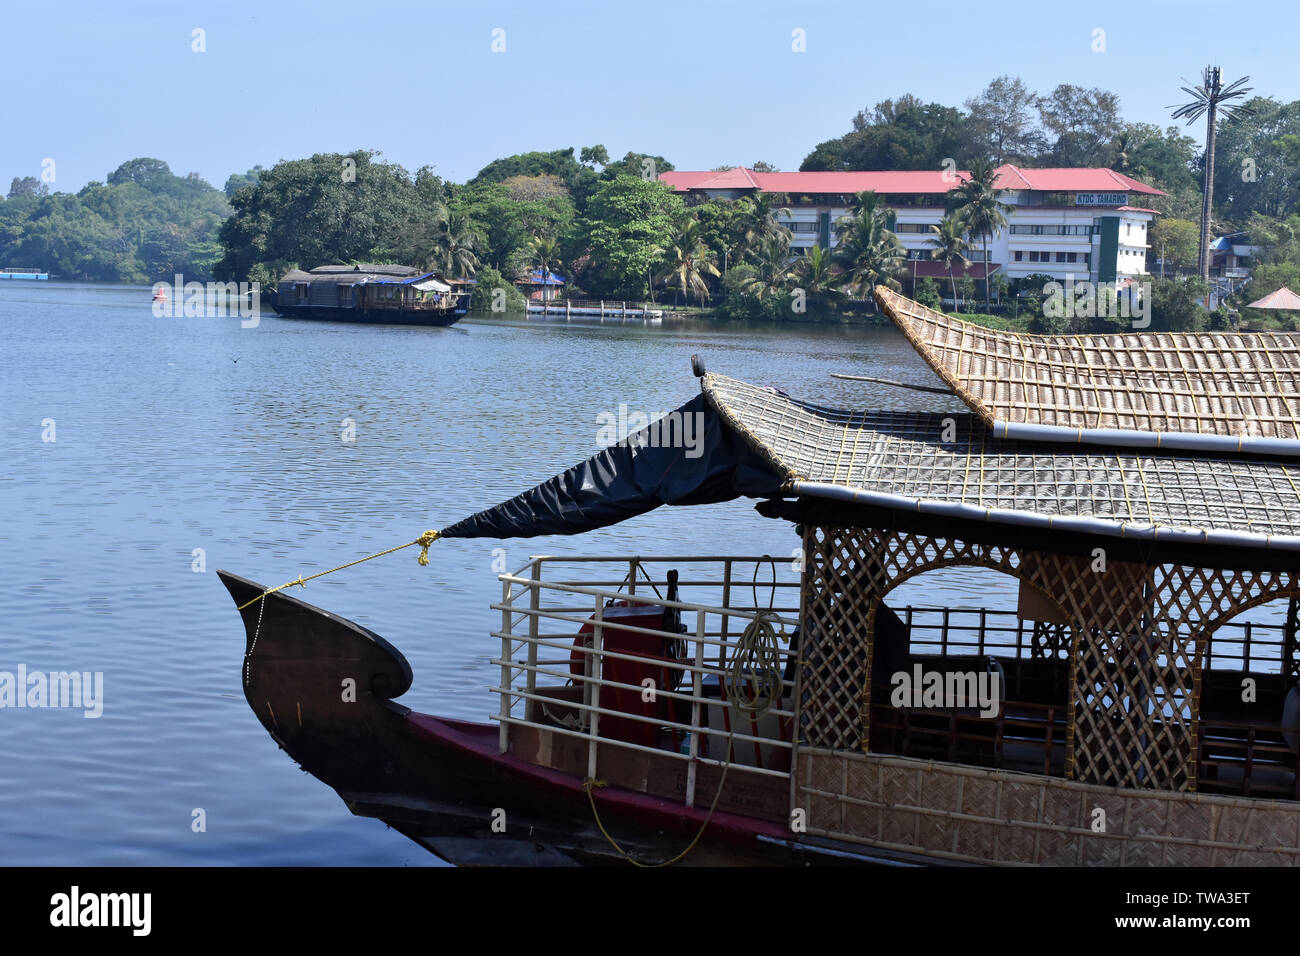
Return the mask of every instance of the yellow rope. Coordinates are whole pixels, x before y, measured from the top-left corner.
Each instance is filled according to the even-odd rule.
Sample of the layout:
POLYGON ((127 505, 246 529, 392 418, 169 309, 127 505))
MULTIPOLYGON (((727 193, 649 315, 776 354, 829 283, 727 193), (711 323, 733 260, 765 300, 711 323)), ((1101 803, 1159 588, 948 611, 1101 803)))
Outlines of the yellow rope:
POLYGON ((421 549, 418 559, 420 566, 428 566, 428 547, 439 538, 439 532, 431 529, 413 541, 306 577, 300 576, 296 579, 285 584, 266 590, 248 602, 239 606, 238 610, 242 610, 261 600, 268 595, 295 586, 305 587, 306 582, 413 546, 419 545, 421 549))
POLYGON ((713 815, 722 793, 731 762, 731 753, 734 731, 730 731, 728 741, 728 761, 723 765, 723 770, 714 799, 696 835, 678 855, 664 862, 648 864, 638 861, 629 854, 616 842, 602 824, 594 798, 593 789, 608 785, 604 781, 593 778, 587 778, 582 785, 588 796, 595 821, 601 833, 620 855, 635 867, 642 868, 659 868, 669 866, 683 859, 697 844, 703 835, 713 815))

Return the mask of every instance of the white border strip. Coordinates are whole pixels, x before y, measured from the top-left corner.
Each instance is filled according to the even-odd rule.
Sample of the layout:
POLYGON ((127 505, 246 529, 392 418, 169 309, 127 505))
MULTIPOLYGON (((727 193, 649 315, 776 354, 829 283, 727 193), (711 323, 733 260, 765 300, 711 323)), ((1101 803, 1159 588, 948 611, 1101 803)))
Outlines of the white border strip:
POLYGON ((1086 516, 1051 516, 1016 510, 987 508, 963 503, 926 500, 818 482, 794 481, 791 488, 795 494, 895 509, 923 514, 1025 527, 1103 535, 1143 541, 1273 550, 1300 551, 1300 535, 1269 535, 1250 532, 1183 528, 1160 525, 1129 523, 1086 516))
POLYGON ((1092 444, 1127 447, 1143 447, 1174 450, 1214 452, 1232 452, 1294 457, 1300 457, 1300 440, 1254 436, 1211 435, 1179 432, 1151 432, 1119 429, 1081 428, 1008 422, 1000 419, 993 422, 991 431, 994 437, 1001 439, 1092 444))

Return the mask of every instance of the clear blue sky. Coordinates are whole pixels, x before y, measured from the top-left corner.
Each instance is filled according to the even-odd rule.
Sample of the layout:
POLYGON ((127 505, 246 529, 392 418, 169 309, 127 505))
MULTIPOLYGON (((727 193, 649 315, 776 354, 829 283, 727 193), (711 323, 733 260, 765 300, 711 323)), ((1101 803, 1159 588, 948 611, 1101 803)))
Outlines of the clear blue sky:
POLYGON ((6 6, 0 71, 5 107, 0 144, 0 190, 16 175, 40 175, 43 158, 56 160, 56 190, 74 191, 137 155, 161 158, 178 174, 196 171, 219 188, 231 172, 321 152, 370 147, 412 170, 429 163, 445 178, 463 182, 490 160, 510 153, 604 143, 614 158, 632 150, 662 154, 681 169, 760 160, 794 170, 815 144, 846 132, 855 111, 906 92, 956 107, 1001 73, 1016 75, 1041 94, 1063 82, 1117 92, 1125 119, 1170 125, 1167 106, 1184 98, 1178 87, 1213 60, 1232 78, 1248 73, 1257 92, 1283 100, 1300 99, 1300 7, 1292 0, 1058 3, 1054 2, 760 2, 422 2, 391 0, 140 2, 52 2, 6 6), (193 29, 205 30, 206 53, 191 52, 193 29), (794 29, 806 31, 806 53, 791 51, 794 29), (491 52, 495 28, 505 29, 505 53, 491 52), (1091 52, 1096 28, 1105 30, 1106 52, 1091 52))

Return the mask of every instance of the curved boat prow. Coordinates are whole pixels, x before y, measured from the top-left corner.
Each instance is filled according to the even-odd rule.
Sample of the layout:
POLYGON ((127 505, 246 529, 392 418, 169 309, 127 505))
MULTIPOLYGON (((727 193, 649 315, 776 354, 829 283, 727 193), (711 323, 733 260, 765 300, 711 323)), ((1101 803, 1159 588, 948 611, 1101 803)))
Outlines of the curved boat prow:
POLYGON ((248 636, 241 677, 247 702, 272 737, 309 772, 335 787, 350 786, 361 780, 373 781, 374 771, 392 775, 381 753, 365 745, 373 737, 377 722, 404 717, 408 709, 390 701, 409 690, 414 675, 401 652, 373 631, 279 591, 249 604, 266 590, 254 581, 221 570, 217 573, 239 608, 248 636))

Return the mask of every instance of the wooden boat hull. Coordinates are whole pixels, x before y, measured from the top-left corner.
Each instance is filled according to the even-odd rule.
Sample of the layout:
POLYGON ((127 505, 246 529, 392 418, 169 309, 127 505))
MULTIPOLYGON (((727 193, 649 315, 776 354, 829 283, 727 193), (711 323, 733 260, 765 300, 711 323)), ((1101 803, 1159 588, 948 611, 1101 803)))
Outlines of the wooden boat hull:
POLYGON ((262 303, 268 305, 281 317, 326 321, 386 325, 398 325, 432 327, 445 327, 453 325, 468 313, 468 304, 445 310, 415 309, 371 309, 294 305, 279 302, 278 290, 262 294, 262 303))
MULTIPOLYGON (((399 651, 374 632, 280 592, 241 610, 248 636, 242 679, 247 702, 270 735, 300 766, 337 791, 353 813, 382 820, 451 863, 474 865, 601 865, 627 862, 597 825, 581 776, 530 763, 514 753, 499 753, 497 726, 418 714, 392 700, 411 687, 411 668, 399 651)), ((903 854, 886 854, 818 838, 796 837, 783 824, 720 809, 713 813, 698 842, 682 862, 695 865, 911 864, 921 861, 903 854)), ((605 829, 638 862, 658 863, 678 855, 700 831, 708 810, 622 787, 606 786, 592 791, 605 829)), ((255 599, 264 587, 224 571, 218 573, 238 606, 255 599)))

